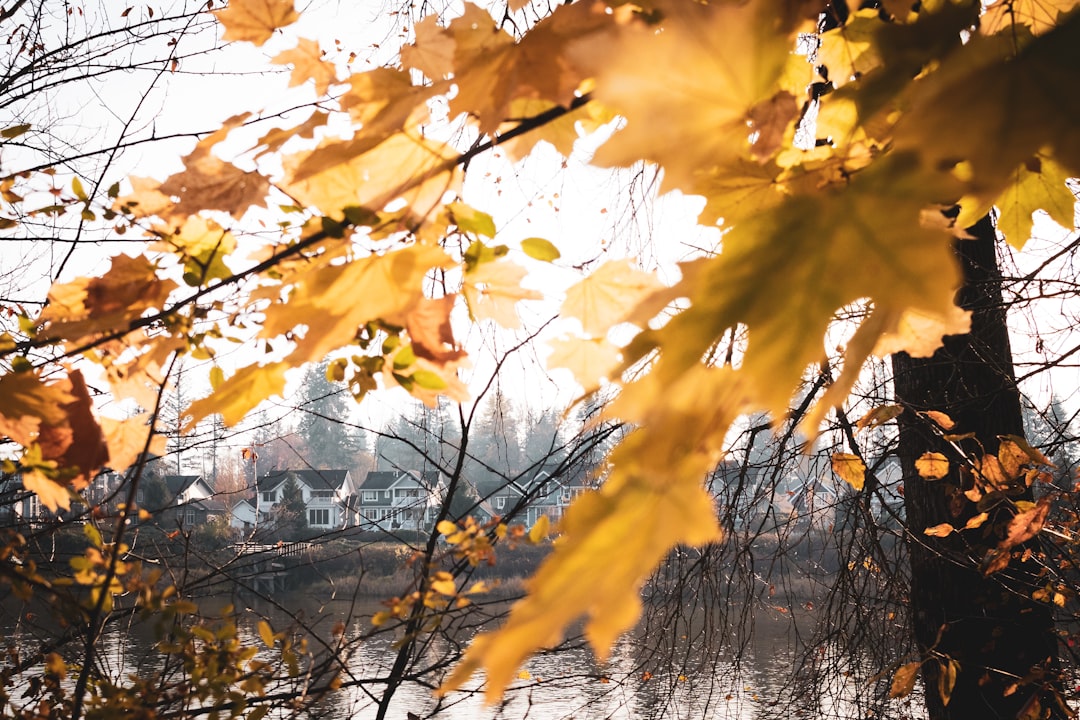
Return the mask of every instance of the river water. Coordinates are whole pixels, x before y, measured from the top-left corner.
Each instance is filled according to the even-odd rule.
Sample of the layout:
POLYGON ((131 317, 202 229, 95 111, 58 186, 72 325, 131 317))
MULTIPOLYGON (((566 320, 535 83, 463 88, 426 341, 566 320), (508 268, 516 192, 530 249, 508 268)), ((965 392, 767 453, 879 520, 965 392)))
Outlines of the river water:
MULTIPOLYGON (((828 683, 797 686, 798 674, 793 672, 802 651, 793 640, 813 618, 809 615, 796 621, 782 613, 765 611, 752 615, 753 633, 736 638, 713 635, 707 643, 675 642, 658 654, 653 633, 640 628, 617 643, 608 662, 599 667, 581 642, 531 659, 499 705, 486 706, 481 691, 481 677, 439 702, 431 692, 446 668, 402 684, 395 692, 385 717, 397 720, 432 717, 444 720, 667 720, 763 720, 775 718, 866 718, 866 673, 836 673, 828 683)), ((302 596, 280 598, 277 603, 240 601, 238 631, 245 643, 260 645, 256 621, 265 617, 276 630, 288 628, 298 615, 314 638, 331 639, 331 627, 340 622, 346 626, 344 687, 299 710, 273 711, 269 717, 306 717, 333 720, 373 720, 396 654, 395 635, 371 635, 370 615, 382 607, 376 603, 318 603, 302 596)), ((115 624, 101 638, 98 657, 102 671, 116 678, 161 666, 153 632, 146 626, 115 624)), ((10 606, 1 629, 8 644, 30 650, 56 620, 36 615, 36 611, 10 606)), ((435 667, 452 651, 456 639, 449 635, 433 637, 413 658, 413 668, 435 667)), ((886 718, 918 718, 914 699, 891 702, 886 718)), ((709 623, 707 611, 690 623, 699 628, 709 623)), ((223 606, 225 601, 209 601, 209 606, 223 606)))

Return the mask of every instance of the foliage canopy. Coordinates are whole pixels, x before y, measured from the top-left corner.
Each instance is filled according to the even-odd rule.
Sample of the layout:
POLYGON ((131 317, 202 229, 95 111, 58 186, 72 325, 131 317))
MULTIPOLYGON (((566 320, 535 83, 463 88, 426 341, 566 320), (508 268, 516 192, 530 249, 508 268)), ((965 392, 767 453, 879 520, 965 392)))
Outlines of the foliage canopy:
MULTIPOLYGON (((968 317, 953 304, 961 279, 951 246, 964 227, 996 205, 1007 241, 1021 248, 1038 210, 1071 227, 1073 195, 1065 180, 1080 173, 1080 96, 1080 15, 1070 2, 999 1, 980 17, 980 2, 887 2, 821 27, 819 3, 789 2, 584 1, 560 7, 516 38, 471 2, 445 27, 432 16, 417 24, 398 65, 342 76, 309 39, 273 59, 291 67, 290 84, 313 83, 326 100, 298 125, 266 131, 232 162, 214 153, 221 141, 244 142, 259 116, 239 115, 197 143, 182 171, 162 181, 133 177, 128 195, 88 198, 79 184, 62 201, 77 209, 102 204, 152 237, 142 254, 117 256, 104 274, 54 285, 46 308, 0 339, 9 367, 0 378, 0 430, 21 445, 23 481, 50 507, 64 507, 100 465, 124 466, 157 441, 148 431, 157 386, 174 353, 212 360, 222 340, 255 338, 264 355, 226 373, 216 364, 209 373, 212 394, 191 404, 193 422, 217 412, 230 424, 284 388, 286 372, 349 346, 355 355, 336 370, 358 400, 378 385, 399 386, 428 403, 468 395, 456 372, 466 359, 450 320, 458 308, 473 321, 517 326, 516 304, 542 295, 520 287, 526 272, 499 243, 491 216, 460 201, 469 160, 499 145, 518 158, 543 141, 568 154, 576 137, 604 128, 611 134, 594 156, 598 167, 628 167, 644 161, 663 167, 663 188, 705 197, 701 222, 723 228, 722 252, 684 263, 674 286, 617 260, 598 266, 568 293, 561 311, 580 320, 584 332, 557 355, 589 390, 606 381, 624 385, 609 413, 637 427, 613 451, 603 488, 576 501, 560 527, 564 537, 500 632, 478 637, 442 693, 459 686, 480 666, 496 699, 528 654, 557 640, 566 626, 585 615, 587 636, 599 657, 640 616, 637 588, 671 546, 716 541, 721 533, 702 479, 718 463, 726 433, 739 415, 763 409, 781 418, 807 367, 819 361, 836 312, 855 303, 870 309, 844 349, 842 370, 803 424, 811 436, 827 409, 843 400, 868 356, 901 350, 927 356, 945 334, 965 332, 968 317), (57 360, 96 362, 117 397, 134 399, 148 412, 122 422, 95 419, 79 369, 54 373, 57 360), (474 143, 464 148, 437 138, 428 108, 434 97, 448 98, 451 118, 474 143), (736 327, 746 330, 746 351, 737 365, 714 362, 709 349, 736 327), (640 329, 625 347, 612 346, 607 330, 623 322, 640 329), (247 169, 268 155, 281 160, 278 175, 247 169), (43 347, 56 347, 56 361, 35 365, 26 357, 43 347), (340 136, 322 130, 337 115, 353 130, 340 136), (250 231, 259 222, 280 224, 270 236, 250 231)), ((235 0, 217 14, 227 39, 262 44, 298 19, 291 0, 235 0)), ((556 241, 528 243, 526 254, 557 263, 556 241)), ((15 203, 19 178, 8 178, 5 199, 15 203)))

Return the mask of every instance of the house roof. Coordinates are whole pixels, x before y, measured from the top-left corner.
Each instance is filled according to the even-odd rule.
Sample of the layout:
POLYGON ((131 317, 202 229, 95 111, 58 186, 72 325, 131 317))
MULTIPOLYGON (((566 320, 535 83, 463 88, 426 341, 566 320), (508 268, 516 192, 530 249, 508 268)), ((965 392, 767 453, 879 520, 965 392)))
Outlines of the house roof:
POLYGON ((163 479, 171 497, 175 498, 181 494, 201 479, 201 475, 166 475, 163 479))
POLYGON ((420 484, 429 488, 435 488, 439 482, 440 474, 438 470, 412 471, 404 471, 392 470, 390 471, 372 471, 367 474, 360 486, 359 490, 384 490, 388 489, 398 482, 407 477, 420 482, 420 484))
POLYGON ((272 490, 286 481, 289 476, 313 489, 323 489, 336 490, 343 487, 349 474, 349 470, 339 469, 318 470, 310 469, 301 470, 276 470, 267 472, 257 480, 257 486, 259 490, 272 490))

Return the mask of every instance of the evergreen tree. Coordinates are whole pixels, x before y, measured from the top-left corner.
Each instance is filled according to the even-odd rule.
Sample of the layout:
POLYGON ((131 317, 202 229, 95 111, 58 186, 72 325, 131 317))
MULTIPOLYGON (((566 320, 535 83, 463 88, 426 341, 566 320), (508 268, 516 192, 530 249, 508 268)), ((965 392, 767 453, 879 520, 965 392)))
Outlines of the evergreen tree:
POLYGON ((349 407, 344 388, 333 384, 327 378, 328 360, 308 368, 301 391, 301 401, 297 408, 299 412, 297 433, 302 444, 301 451, 307 464, 315 469, 353 469, 356 453, 363 450, 363 438, 357 434, 349 423, 349 407))

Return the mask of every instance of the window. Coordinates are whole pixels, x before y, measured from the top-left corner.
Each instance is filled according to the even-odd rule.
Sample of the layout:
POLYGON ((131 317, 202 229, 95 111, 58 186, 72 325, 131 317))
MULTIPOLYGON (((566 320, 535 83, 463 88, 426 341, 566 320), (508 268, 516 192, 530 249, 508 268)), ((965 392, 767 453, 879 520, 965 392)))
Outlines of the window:
POLYGON ((261 495, 262 501, 268 503, 274 503, 276 500, 276 491, 263 491, 261 495))
POLYGON ((189 528, 194 527, 196 523, 196 514, 194 508, 187 508, 183 518, 183 522, 182 523, 184 527, 189 528))
POLYGON ((312 498, 321 499, 332 499, 333 495, 334 494, 332 490, 315 490, 311 494, 312 498))
POLYGON ((309 509, 309 526, 326 526, 330 525, 330 509, 309 509))
POLYGON ((365 502, 374 502, 378 500, 379 491, 364 490, 362 500, 365 502))
POLYGON ((501 496, 496 498, 495 499, 495 509, 503 509, 506 504, 506 496, 501 496))

